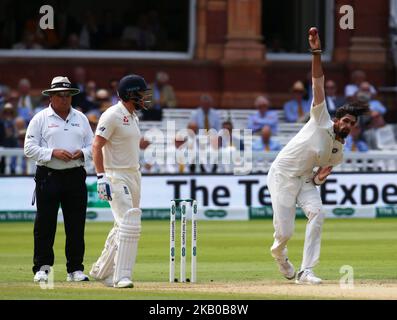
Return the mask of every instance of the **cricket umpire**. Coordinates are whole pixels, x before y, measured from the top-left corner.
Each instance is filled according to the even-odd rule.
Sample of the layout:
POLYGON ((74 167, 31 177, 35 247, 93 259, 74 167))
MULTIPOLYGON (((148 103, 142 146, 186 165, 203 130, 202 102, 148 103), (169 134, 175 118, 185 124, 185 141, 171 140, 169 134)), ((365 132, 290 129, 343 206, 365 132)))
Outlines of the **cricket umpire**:
POLYGON ((54 256, 53 247, 57 224, 58 209, 61 205, 63 214, 66 237, 65 251, 67 262, 67 281, 88 281, 88 277, 84 273, 83 259, 85 249, 84 234, 87 203, 86 172, 84 168, 84 162, 92 158, 91 150, 93 134, 87 118, 84 114, 71 107, 72 96, 79 93, 79 89, 72 87, 68 77, 58 76, 52 80, 51 88, 43 91, 43 95, 50 95, 50 105, 35 115, 28 126, 25 140, 24 151, 27 157, 36 160, 37 170, 35 176, 36 187, 35 194, 37 201, 37 213, 34 225, 34 263, 33 270, 35 282, 47 281, 50 268, 54 263, 54 256))
POLYGON ((119 102, 108 109, 100 117, 93 144, 93 158, 98 178, 97 186, 99 198, 109 201, 115 221, 114 226, 109 233, 102 253, 91 269, 90 274, 94 279, 102 281, 105 285, 120 288, 133 288, 132 276, 136 258, 141 229, 141 209, 140 211, 141 174, 139 170, 139 157, 141 136, 136 111, 150 107, 151 91, 142 77, 138 75, 127 75, 120 80, 118 90, 119 102))

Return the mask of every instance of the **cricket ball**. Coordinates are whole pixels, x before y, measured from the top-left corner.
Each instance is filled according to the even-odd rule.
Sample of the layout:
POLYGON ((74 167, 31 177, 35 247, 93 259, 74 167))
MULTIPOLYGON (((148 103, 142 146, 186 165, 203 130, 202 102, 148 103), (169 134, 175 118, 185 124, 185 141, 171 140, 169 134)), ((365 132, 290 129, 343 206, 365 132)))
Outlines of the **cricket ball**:
POLYGON ((309 35, 314 36, 315 36, 319 33, 318 32, 317 28, 313 27, 311 29, 310 27, 309 34, 309 35))

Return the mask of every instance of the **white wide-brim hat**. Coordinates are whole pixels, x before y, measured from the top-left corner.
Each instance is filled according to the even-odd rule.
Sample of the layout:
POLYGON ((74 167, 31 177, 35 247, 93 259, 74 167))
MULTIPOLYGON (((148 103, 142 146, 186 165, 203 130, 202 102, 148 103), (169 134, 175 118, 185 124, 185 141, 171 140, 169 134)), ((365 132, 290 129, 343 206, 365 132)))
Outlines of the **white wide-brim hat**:
POLYGON ((59 76, 58 76, 54 78, 53 79, 51 83, 51 88, 46 90, 42 91, 42 94, 45 95, 49 96, 53 93, 63 91, 67 91, 71 93, 71 95, 75 95, 79 93, 81 91, 77 88, 72 88, 72 87, 71 83, 67 77, 59 76))

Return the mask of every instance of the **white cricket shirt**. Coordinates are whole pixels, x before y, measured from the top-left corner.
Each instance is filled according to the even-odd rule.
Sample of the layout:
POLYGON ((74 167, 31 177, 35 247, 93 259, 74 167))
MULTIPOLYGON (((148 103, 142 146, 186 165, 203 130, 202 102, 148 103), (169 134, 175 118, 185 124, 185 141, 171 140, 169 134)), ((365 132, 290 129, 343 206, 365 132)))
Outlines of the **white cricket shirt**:
POLYGON ((310 119, 294 138, 290 140, 288 144, 280 151, 272 166, 288 176, 294 177, 309 176, 311 175, 315 167, 335 166, 342 162, 343 158, 343 144, 336 140, 333 127, 334 123, 331 119, 327 109, 325 101, 315 106, 312 105, 310 113, 310 119))
POLYGON ((24 148, 25 155, 29 158, 36 160, 36 165, 43 166, 58 170, 66 169, 83 166, 84 162, 92 159, 92 149, 93 133, 86 116, 72 107, 65 121, 60 116, 56 114, 51 105, 36 114, 29 123, 26 134, 24 148), (72 160, 67 162, 52 157, 52 153, 54 149, 62 149, 66 150, 72 154, 78 150, 82 150, 85 159, 72 160))
POLYGON ((105 169, 139 169, 139 151, 140 137, 139 120, 135 113, 131 114, 121 102, 116 103, 118 104, 112 106, 105 111, 101 116, 97 127, 96 134, 106 139, 107 141, 102 150, 104 159, 104 165, 105 169))

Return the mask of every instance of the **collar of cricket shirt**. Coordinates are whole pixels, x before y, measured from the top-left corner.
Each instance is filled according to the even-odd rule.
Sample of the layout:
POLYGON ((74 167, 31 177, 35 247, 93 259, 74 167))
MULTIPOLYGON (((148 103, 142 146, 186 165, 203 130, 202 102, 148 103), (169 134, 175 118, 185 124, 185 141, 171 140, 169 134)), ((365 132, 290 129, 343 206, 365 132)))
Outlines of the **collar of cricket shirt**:
MULTIPOLYGON (((54 116, 58 118, 63 120, 54 110, 51 105, 50 103, 47 110, 47 115, 50 116, 54 116)), ((71 119, 75 114, 74 108, 70 107, 69 113, 66 119, 70 121, 71 119)))
POLYGON ((329 134, 333 141, 335 141, 336 137, 336 134, 334 130, 334 124, 332 121, 332 125, 330 129, 327 129, 327 133, 329 134))
MULTIPOLYGON (((343 150, 344 144, 341 142, 337 140, 335 140, 334 143, 334 147, 337 147, 343 150)), ((346 143, 346 140, 345 141, 346 143)))
POLYGON ((130 116, 133 120, 138 120, 138 116, 137 116, 135 111, 132 113, 130 113, 128 109, 125 107, 121 101, 119 101, 120 108, 122 112, 123 116, 128 116, 126 117, 130 116))

